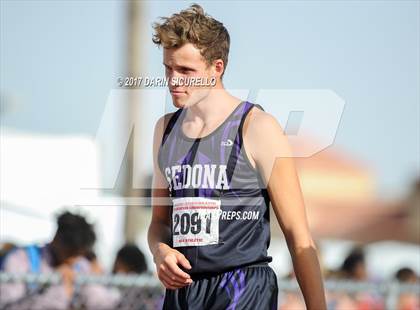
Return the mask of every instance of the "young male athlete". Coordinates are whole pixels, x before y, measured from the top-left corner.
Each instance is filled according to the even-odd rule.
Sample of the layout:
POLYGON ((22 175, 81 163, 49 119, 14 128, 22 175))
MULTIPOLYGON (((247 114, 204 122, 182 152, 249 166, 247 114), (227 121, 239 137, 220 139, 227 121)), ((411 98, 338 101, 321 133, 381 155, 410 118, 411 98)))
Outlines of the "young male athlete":
POLYGON ((314 243, 309 232, 302 195, 291 152, 287 139, 275 118, 263 110, 261 106, 237 99, 224 89, 222 78, 227 65, 230 40, 229 35, 223 24, 206 14, 198 4, 193 6, 154 25, 155 32, 153 42, 163 47, 165 70, 173 103, 179 109, 160 118, 155 126, 154 139, 153 215, 148 234, 149 247, 153 255, 159 279, 166 288, 163 309, 277 309, 278 288, 276 275, 268 264, 273 259, 266 254, 270 242, 269 211, 270 201, 286 238, 291 255, 295 272, 308 309, 326 309, 322 277, 314 243), (187 79, 199 81, 201 77, 205 80, 193 85, 186 83, 187 79), (212 79, 216 81, 215 87, 202 87, 212 79))

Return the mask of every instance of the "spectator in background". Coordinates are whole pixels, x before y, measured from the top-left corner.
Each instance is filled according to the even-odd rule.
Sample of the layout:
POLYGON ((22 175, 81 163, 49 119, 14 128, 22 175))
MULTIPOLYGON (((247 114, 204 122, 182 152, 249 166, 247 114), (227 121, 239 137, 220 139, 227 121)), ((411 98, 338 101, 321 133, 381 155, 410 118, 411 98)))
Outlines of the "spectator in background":
POLYGON ((8 253, 12 251, 12 250, 16 248, 16 246, 14 243, 8 242, 4 242, 0 247, 0 272, 3 268, 4 261, 8 253))
MULTIPOLYGON (((353 281, 368 281, 368 274, 367 269, 364 249, 360 246, 355 246, 350 252, 343 262, 340 270, 341 276, 345 279, 353 281)), ((384 305, 382 300, 379 295, 377 296, 372 293, 368 293, 360 292, 356 294, 350 294, 348 301, 344 296, 340 302, 346 300, 347 305, 354 303, 355 309, 360 310, 380 310, 384 309, 384 305)), ((337 306, 338 309, 345 309, 341 304, 341 307, 337 306)))
MULTIPOLYGON (((30 272, 46 274, 56 272, 61 274, 62 280, 60 284, 54 285, 37 285, 34 289, 34 285, 26 285, 22 283, 9 283, 0 285, 0 309, 66 309, 71 307, 75 289, 74 282, 76 274, 92 274, 91 265, 85 255, 92 251, 96 238, 93 226, 86 221, 84 217, 64 211, 57 219, 57 230, 52 241, 42 247, 34 246, 23 248, 18 248, 8 253, 3 264, 3 272, 23 274, 30 272)), ((85 285, 80 292, 81 301, 87 309, 107 308, 114 304, 115 300, 105 287, 94 285, 85 285)))
POLYGON ((396 280, 403 283, 412 284, 416 283, 418 279, 416 274, 411 268, 405 267, 398 270, 395 275, 396 280))
POLYGON ((96 253, 92 250, 90 250, 84 255, 86 259, 90 262, 90 268, 92 272, 92 273, 99 274, 103 274, 104 272, 104 271, 97 258, 96 253))
POLYGON ((341 273, 344 278, 356 281, 367 281, 367 271, 365 261, 365 256, 363 248, 359 247, 355 247, 349 254, 345 259, 342 265, 341 269, 341 273))
MULTIPOLYGON (((399 310, 420 310, 420 297, 414 293, 402 293, 399 297, 397 308, 399 310)), ((411 268, 405 267, 398 270, 395 275, 396 280, 403 284, 414 284, 419 280, 416 274, 411 268)))
POLYGON ((141 274, 147 271, 147 265, 146 260, 144 255, 141 251, 136 245, 132 244, 126 244, 118 251, 115 260, 113 269, 113 273, 128 273, 141 274))
MULTIPOLYGON (((160 309, 163 303, 163 293, 161 289, 134 286, 132 287, 127 287, 120 290, 120 302, 115 309, 133 310, 160 309)), ((134 275, 138 275, 147 274, 152 277, 152 274, 148 272, 148 269, 145 257, 142 251, 134 244, 125 244, 117 253, 113 268, 113 274, 134 275)))

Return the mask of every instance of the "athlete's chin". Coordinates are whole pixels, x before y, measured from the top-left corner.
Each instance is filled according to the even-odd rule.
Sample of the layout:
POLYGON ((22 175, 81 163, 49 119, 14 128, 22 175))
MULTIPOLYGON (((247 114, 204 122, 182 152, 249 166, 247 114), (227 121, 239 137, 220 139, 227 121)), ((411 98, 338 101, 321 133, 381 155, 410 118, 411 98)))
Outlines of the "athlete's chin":
POLYGON ((187 98, 182 98, 173 96, 172 99, 173 103, 176 108, 184 108, 188 106, 188 103, 187 98))

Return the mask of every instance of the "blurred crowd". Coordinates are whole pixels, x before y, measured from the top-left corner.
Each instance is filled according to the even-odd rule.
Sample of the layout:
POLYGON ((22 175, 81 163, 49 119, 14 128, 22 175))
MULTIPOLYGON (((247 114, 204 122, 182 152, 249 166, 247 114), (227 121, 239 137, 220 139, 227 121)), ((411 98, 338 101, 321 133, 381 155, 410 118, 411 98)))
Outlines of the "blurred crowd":
MULTIPOLYGON (((79 291, 75 285, 75 276, 80 275, 102 275, 106 273, 100 264, 93 249, 96 240, 96 236, 93 225, 87 222, 83 216, 66 211, 57 217, 57 230, 51 241, 42 246, 36 245, 16 246, 12 244, 4 244, 0 252, 0 271, 15 274, 37 273, 48 274, 55 272, 61 275, 61 283, 54 285, 44 285, 33 283, 25 283, 21 282, 0 284, 0 309, 117 309, 142 309, 138 305, 138 287, 128 288, 122 291, 108 286, 97 284, 86 284, 79 291), (137 299, 137 303, 130 300, 130 296, 137 299)), ((112 270, 109 274, 140 275, 148 272, 145 256, 135 244, 125 244, 116 254, 112 270)))
MULTIPOLYGON (((329 292, 327 289, 327 297, 328 309, 335 310, 383 310, 388 309, 383 295, 378 292, 356 292, 352 293, 344 292, 329 292)), ((367 269, 365 252, 363 246, 355 246, 350 252, 337 270, 331 270, 323 269, 324 278, 327 280, 338 280, 375 283, 377 280, 370 276, 367 269)), ((395 310, 420 310, 420 297, 414 293, 403 293, 397 299, 395 306, 395 310)), ((412 284, 419 283, 419 277, 411 268, 403 267, 396 271, 391 281, 395 281, 399 283, 412 284)), ((287 293, 281 303, 280 310, 288 310, 305 309, 304 302, 301 296, 295 293, 287 293)), ((288 279, 296 277, 292 271, 287 277, 288 279)), ((320 255, 322 263, 322 255, 320 255)))
MULTIPOLYGON (((96 237, 93 225, 87 222, 83 216, 66 211, 57 217, 57 229, 51 241, 43 245, 33 245, 18 246, 11 244, 4 244, 0 251, 0 271, 15 274, 37 273, 46 274, 57 273, 61 275, 61 280, 56 284, 28 283, 23 281, 19 282, 8 282, 0 283, 0 309, 146 309, 160 309, 163 296, 161 291, 148 294, 143 286, 129 286, 117 289, 97 282, 84 284, 82 289, 75 284, 75 278, 79 275, 134 275, 149 274, 145 257, 139 248, 133 244, 125 244, 117 251, 111 271, 106 272, 101 265, 94 252, 96 237)), ((327 292, 328 309, 339 310, 379 310, 386 309, 384 296, 371 292, 327 292)), ((337 270, 324 270, 325 279, 330 279, 352 281, 375 281, 370 278, 367 270, 365 254, 363 247, 354 247, 337 270)), ((281 293, 279 301, 279 310, 300 309, 305 309, 304 303, 300 293, 293 292, 281 293)), ((420 310, 419 296, 413 293, 402 293, 398 298, 396 302, 396 310, 420 310)), ((419 277, 411 268, 405 267, 395 271, 394 281, 407 284, 419 282, 419 277)), ((292 271, 286 278, 292 279, 296 276, 292 271)))

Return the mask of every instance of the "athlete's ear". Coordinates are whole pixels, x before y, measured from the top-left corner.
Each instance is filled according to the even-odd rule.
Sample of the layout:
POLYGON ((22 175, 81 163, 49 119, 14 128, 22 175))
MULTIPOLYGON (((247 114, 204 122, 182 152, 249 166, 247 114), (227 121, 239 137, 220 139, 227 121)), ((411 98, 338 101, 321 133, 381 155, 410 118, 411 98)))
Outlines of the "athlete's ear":
POLYGON ((222 59, 218 59, 213 62, 214 74, 215 77, 220 78, 224 71, 224 63, 222 59))

